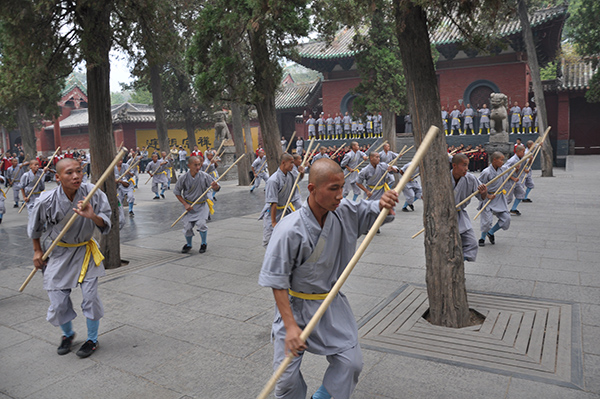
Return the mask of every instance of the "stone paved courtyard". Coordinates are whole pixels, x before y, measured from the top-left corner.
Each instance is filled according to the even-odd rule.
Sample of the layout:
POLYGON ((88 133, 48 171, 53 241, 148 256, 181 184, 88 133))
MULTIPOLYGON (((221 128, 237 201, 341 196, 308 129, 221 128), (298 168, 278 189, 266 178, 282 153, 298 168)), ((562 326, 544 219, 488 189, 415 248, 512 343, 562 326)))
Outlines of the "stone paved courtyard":
MULTIPOLYGON (((48 300, 38 274, 22 294, 16 291, 32 268, 32 245, 26 234, 26 212, 18 215, 10 202, 0 230, 0 398, 255 398, 271 374, 272 347, 268 338, 275 304, 270 291, 256 284, 264 252, 261 244, 263 223, 256 220, 265 198, 261 188, 253 194, 232 182, 224 182, 209 229, 207 254, 197 254, 199 236, 195 236, 193 252, 184 256, 179 252, 184 242, 180 226, 168 228, 181 212, 181 206, 169 190, 166 200, 153 201, 145 175, 141 175, 134 218, 128 219, 122 231, 122 258, 130 261, 129 265, 109 272, 101 281, 100 294, 107 312, 100 325, 100 349, 89 359, 78 359, 73 352, 64 356, 55 355, 61 332, 45 321, 48 300)), ((598 398, 600 392, 600 156, 576 156, 571 170, 555 169, 556 178, 539 178, 540 171, 534 172, 536 187, 531 194, 534 203, 519 205, 523 216, 513 218, 510 230, 497 232, 496 245, 480 248, 477 262, 464 265, 473 307, 480 306, 490 319, 481 328, 488 337, 474 339, 469 349, 441 350, 429 330, 418 314, 423 302, 415 303, 411 326, 389 323, 386 345, 373 345, 373 335, 363 334, 364 368, 353 398, 598 398), (520 334, 512 315, 535 303, 552 310, 542 311, 547 322, 528 338, 510 340, 520 334), (539 371, 553 369, 553 377, 495 365, 521 362, 539 371), (513 301, 504 315, 494 312, 486 295, 513 301), (518 349, 537 353, 537 346, 555 349, 554 358, 531 356, 525 359, 518 349), (516 353, 522 360, 499 361, 509 353, 516 353), (487 352, 491 345, 505 347, 501 354, 487 352), (564 308, 569 307, 570 319, 560 318, 564 308), (570 361, 566 364, 558 359, 568 353, 570 361), (470 361, 461 358, 470 350, 470 361)), ((406 294, 413 290, 416 299, 425 282, 423 238, 409 238, 422 227, 422 204, 419 200, 414 213, 399 213, 394 223, 383 226, 344 287, 360 326, 366 326, 387 311, 406 294)), ((325 359, 306 354, 302 368, 311 394, 318 387, 327 364, 325 359)), ((74 322, 77 347, 85 340, 85 320, 81 315, 74 322)), ((73 294, 76 311, 82 296, 76 289, 73 294)), ((526 317, 526 308, 518 324, 527 326, 526 317)), ((474 217, 476 204, 470 204, 469 213, 474 217)), ((445 334, 456 340, 456 331, 445 334)), ((306 196, 306 182, 301 186, 306 196)))

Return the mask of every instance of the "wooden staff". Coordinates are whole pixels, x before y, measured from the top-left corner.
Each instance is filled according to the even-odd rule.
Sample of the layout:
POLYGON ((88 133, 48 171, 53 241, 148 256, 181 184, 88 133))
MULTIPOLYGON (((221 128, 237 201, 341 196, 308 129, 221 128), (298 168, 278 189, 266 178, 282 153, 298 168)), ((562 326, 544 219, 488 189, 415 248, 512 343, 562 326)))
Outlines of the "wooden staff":
MULTIPOLYGON (((352 172, 350 172, 343 177, 345 178, 355 171, 358 171, 359 167, 367 160, 362 160, 352 172)), ((375 149, 371 151, 372 150, 368 150, 369 153, 373 151, 377 152, 380 149, 387 143, 387 140, 375 149)))
POLYGON ((344 142, 331 156, 331 158, 334 158, 344 147, 347 143, 348 142, 344 142))
POLYGON ((219 154, 219 153, 221 150, 225 142, 225 140, 222 140, 220 145, 216 152, 215 151, 215 155, 219 154))
POLYGON ((25 161, 29 158, 28 154, 26 154, 24 160, 24 162, 19 165, 19 167, 16 171, 16 173, 13 169, 13 178, 10 179, 10 183, 5 195, 9 192, 12 187, 13 189, 14 181, 15 181, 14 176, 19 173, 23 165, 23 163, 29 161, 25 161))
POLYGON ((319 148, 315 148, 314 150, 307 161, 308 162, 309 162, 313 159, 317 152, 318 150, 319 152, 319 148))
MULTIPOLYGON (((524 156, 521 160, 511 167, 504 171, 488 182, 484 184, 487 187, 508 173, 512 170, 513 172, 515 167, 520 165, 527 160, 533 155, 533 151, 524 156)), ((456 210, 459 211, 461 207, 479 193, 479 191, 475 191, 466 198, 460 202, 456 206, 456 210)), ((415 233, 411 238, 415 238, 425 231, 425 228, 422 228, 419 232, 415 233)))
MULTIPOLYGON (((402 150, 392 162, 390 162, 389 166, 393 166, 397 160, 399 160, 402 155, 403 155, 402 152, 406 147, 406 145, 405 145, 402 150)), ((381 177, 375 185, 375 187, 379 186, 380 184, 387 175, 389 173, 386 171, 381 177)))
MULTIPOLYGON (((152 173, 148 179, 144 184, 147 184, 153 177, 155 173, 152 173)), ((172 157, 171 156, 171 154, 168 154, 166 158, 172 157)), ((162 162, 161 165, 162 167, 162 162)))
MULTIPOLYGON (((93 188, 84 199, 81 205, 81 209, 86 207, 95 193, 102 185, 111 174, 114 176, 114 167, 117 163, 127 152, 127 148, 123 147, 121 149, 97 182, 93 188)), ((74 213, 62 230, 42 257, 42 261, 45 261, 49 256, 52 251, 72 226, 79 215, 74 213)), ((31 280, 37 271, 35 267, 19 289, 21 293, 31 280)))
POLYGON ((296 131, 294 131, 290 139, 286 148, 285 152, 288 152, 289 149, 296 134, 296 131))
MULTIPOLYGON (((44 176, 48 169, 50 165, 50 161, 49 161, 42 171, 42 173, 38 179, 37 180, 31 191, 24 201, 21 207, 17 213, 21 213, 27 203, 35 190, 44 176)), ((53 159, 56 154, 60 149, 60 145, 51 157, 50 159, 53 159)))
MULTIPOLYGON (((377 231, 383 223, 389 212, 388 208, 383 208, 361 244, 339 278, 310 321, 300 335, 300 339, 305 342, 314 329, 321 318, 336 296, 374 237, 377 231)), ((432 125, 416 153, 412 163, 394 189, 398 193, 402 190, 409 180, 408 176, 413 173, 432 143, 435 137, 439 133, 440 129, 432 125)), ((282 362, 276 371, 258 396, 259 399, 265 399, 271 391, 294 357, 291 351, 282 362)))
POLYGON ((267 165, 267 163, 269 162, 265 161, 259 170, 258 173, 256 173, 253 179, 250 184, 252 186, 256 179, 267 165))
POLYGON ((123 174, 116 179, 116 181, 119 181, 125 177, 127 173, 137 165, 140 161, 140 159, 139 159, 130 166, 128 168, 123 174))
MULTIPOLYGON (((291 201, 291 199, 294 193, 298 183, 300 179, 301 173, 299 172, 292 187, 292 188, 286 203, 283 209, 281 219, 285 216, 287 209, 291 201)), ((310 142, 309 146, 302 163, 301 162, 301 167, 303 167, 306 163, 308 159, 308 155, 311 150, 311 148, 315 139, 315 137, 313 137, 310 142)))
MULTIPOLYGON (((494 195, 497 195, 501 193, 504 186, 511 178, 515 170, 516 169, 512 169, 510 173, 506 179, 495 192, 494 195)), ((475 221, 492 200, 488 198, 488 200, 484 206, 478 212, 473 219, 475 221)))
MULTIPOLYGON (((233 168, 246 154, 244 153, 217 179, 216 178, 215 182, 218 182, 233 168)), ((198 197, 191 205, 191 207, 195 206, 200 200, 200 199, 208 193, 211 189, 210 185, 209 188, 205 190, 203 194, 198 197)), ((170 226, 171 228, 174 226, 189 212, 187 210, 182 213, 182 215, 170 226)))

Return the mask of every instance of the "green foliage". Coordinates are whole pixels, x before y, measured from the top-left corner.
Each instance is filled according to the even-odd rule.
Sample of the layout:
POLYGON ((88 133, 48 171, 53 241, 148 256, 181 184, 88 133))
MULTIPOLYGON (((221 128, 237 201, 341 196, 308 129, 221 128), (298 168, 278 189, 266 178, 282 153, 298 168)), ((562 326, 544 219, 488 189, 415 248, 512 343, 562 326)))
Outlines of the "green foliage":
POLYGON ((358 115, 367 112, 374 113, 384 110, 392 111, 398 114, 405 114, 407 109, 406 87, 400 53, 394 31, 393 19, 391 15, 386 14, 391 8, 386 6, 387 1, 379 0, 373 3, 377 7, 373 13, 369 15, 371 19, 367 32, 362 34, 359 28, 354 38, 354 48, 357 52, 356 58, 357 66, 361 76, 361 82, 353 91, 361 97, 355 99, 353 112, 358 115))
MULTIPOLYGON (((74 52, 70 50, 70 42, 72 38, 72 31, 67 33, 62 37, 55 36, 55 31, 60 29, 57 21, 53 17, 60 7, 23 0, 16 0, 9 2, 2 2, 0 6, 0 107, 4 108, 3 115, 8 115, 20 105, 25 103, 33 113, 42 113, 49 117, 58 114, 57 102, 66 77, 71 71, 71 60, 74 56, 74 52)), ((3 123, 11 123, 9 118, 3 123)))
POLYGON ((540 76, 541 80, 551 80, 556 79, 557 75, 557 66, 556 62, 553 62, 540 69, 540 76))
POLYGON ((141 88, 136 88, 131 94, 130 99, 129 97, 129 102, 133 103, 142 104, 152 105, 152 94, 147 89, 141 88))
POLYGON ((282 68, 279 61, 284 57, 294 58, 294 48, 298 38, 308 35, 310 13, 305 0, 218 0, 205 4, 200 11, 196 20, 194 37, 187 53, 187 59, 198 95, 206 102, 222 101, 255 102, 265 95, 274 95, 280 81, 282 68))
POLYGON ((568 34, 567 38, 574 43, 577 53, 582 56, 592 56, 597 57, 600 52, 600 24, 598 24, 598 17, 600 14, 600 3, 596 0, 575 0, 573 7, 569 9, 572 13, 569 19, 567 20, 568 34))
POLYGON ((125 95, 121 92, 111 92, 111 105, 121 104, 125 102, 125 95))
POLYGON ((585 95, 586 100, 591 103, 595 103, 600 102, 600 72, 597 71, 592 77, 589 82, 589 88, 585 95))

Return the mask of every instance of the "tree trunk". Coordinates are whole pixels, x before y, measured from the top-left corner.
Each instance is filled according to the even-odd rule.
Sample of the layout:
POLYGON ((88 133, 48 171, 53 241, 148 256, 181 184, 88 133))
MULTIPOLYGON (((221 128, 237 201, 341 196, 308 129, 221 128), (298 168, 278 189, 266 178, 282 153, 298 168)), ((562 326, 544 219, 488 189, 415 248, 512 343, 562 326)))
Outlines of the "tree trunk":
MULTIPOLYGON (((526 4, 524 0, 517 0, 519 18, 523 29, 523 38, 526 47, 528 63, 532 79, 535 102, 538 114, 539 133, 543 135, 548 125, 547 113, 543 88, 540 75, 540 69, 538 61, 537 54, 531 27, 528 16, 526 4)), ((543 143, 542 150, 542 177, 553 177, 553 150, 549 138, 543 143)))
POLYGON ((156 126, 159 146, 161 151, 166 151, 168 156, 170 149, 167 124, 165 119, 160 72, 160 66, 148 60, 150 67, 150 72, 151 90, 153 101, 153 106, 155 113, 156 126))
MULTIPOLYGON (((112 2, 103 2, 89 1, 80 3, 76 11, 78 21, 83 31, 81 45, 87 67, 87 76, 90 150, 92 175, 96 180, 104 173, 116 155, 116 146, 112 126, 109 79, 110 73, 109 52, 111 45, 110 15, 112 2)), ((100 249, 105 257, 104 264, 107 269, 116 268, 121 265, 120 252, 119 216, 117 200, 116 183, 112 172, 102 187, 108 198, 112 210, 111 221, 112 227, 108 235, 102 235, 100 241, 100 249)))
POLYGON ((382 126, 383 140, 387 140, 390 145, 391 151, 396 151, 396 123, 395 113, 389 110, 383 110, 382 113, 382 126))
POLYGON ((17 110, 17 120, 18 126, 21 136, 24 154, 30 158, 25 161, 36 157, 37 153, 36 143, 36 139, 33 127, 31 123, 29 110, 27 104, 23 102, 19 106, 17 110))
MULTIPOLYGON (((448 168, 448 160, 444 134, 441 130, 426 155, 420 167, 423 190, 426 268, 426 279, 429 302, 431 322, 436 325, 460 328, 469 324, 469 312, 465 284, 463 253, 459 232, 452 185, 448 168)), ((396 24, 396 32, 402 57, 404 72, 408 84, 407 91, 415 141, 418 146, 431 125, 444 129, 441 118, 440 100, 427 27, 427 17, 424 9, 407 0, 397 0, 395 4, 396 24)))
POLYGON ((279 162, 282 152, 279 130, 276 117, 275 100, 275 92, 278 86, 279 82, 275 75, 273 62, 269 53, 266 38, 266 34, 260 25, 256 30, 250 29, 249 33, 251 48, 251 58, 253 63, 254 73, 255 89, 257 93, 255 101, 264 147, 268 162, 269 174, 275 173, 279 166, 279 162))
MULTIPOLYGON (((241 107, 239 103, 231 103, 232 117, 232 133, 236 151, 236 157, 240 157, 245 153, 244 136, 242 125, 242 118, 241 107)), ((238 163, 238 184, 241 186, 248 186, 250 183, 249 173, 250 169, 250 160, 247 156, 238 163)))
POLYGON ((195 135, 195 129, 194 122, 191 110, 188 108, 183 111, 184 117, 185 127, 187 135, 189 149, 191 153, 193 150, 194 145, 197 145, 195 135))

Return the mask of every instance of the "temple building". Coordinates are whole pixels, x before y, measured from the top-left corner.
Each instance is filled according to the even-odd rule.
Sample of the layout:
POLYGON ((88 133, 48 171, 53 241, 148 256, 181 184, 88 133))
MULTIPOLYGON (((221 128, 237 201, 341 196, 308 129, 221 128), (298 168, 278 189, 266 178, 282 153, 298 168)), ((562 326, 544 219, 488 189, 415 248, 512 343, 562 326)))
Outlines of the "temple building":
MULTIPOLYGON (((501 92, 507 95, 511 104, 517 100, 521 108, 527 100, 534 106, 533 92, 525 47, 522 37, 520 21, 516 20, 501 26, 498 33, 505 45, 493 48, 486 54, 463 47, 462 37, 458 29, 448 21, 443 21, 438 29, 431 34, 431 40, 440 54, 436 67, 441 104, 451 110, 455 105, 462 110, 469 102, 475 110, 488 103, 491 92, 501 92)), ((598 132, 600 109, 600 104, 588 104, 583 97, 592 70, 582 65, 561 65, 557 81, 544 82, 552 144, 557 165, 563 165, 567 154, 600 153, 600 136, 598 132)), ((320 90, 323 95, 319 100, 306 95, 304 102, 296 102, 294 110, 302 111, 293 127, 290 123, 279 123, 282 134, 288 138, 295 129, 306 138, 307 132, 304 122, 309 114, 345 112, 352 112, 352 102, 356 96, 352 91, 361 80, 355 61, 356 52, 352 47, 355 32, 353 28, 347 28, 338 32, 334 40, 329 44, 323 41, 313 41, 299 45, 297 49, 300 57, 299 64, 322 74, 320 90)), ((568 16, 566 5, 535 12, 530 18, 540 64, 544 66, 557 58, 563 26, 568 16)), ((397 123, 397 132, 403 132, 404 125, 397 123)), ((475 118, 475 130, 478 130, 479 118, 475 118)), ((487 141, 484 135, 480 141, 487 141)))

